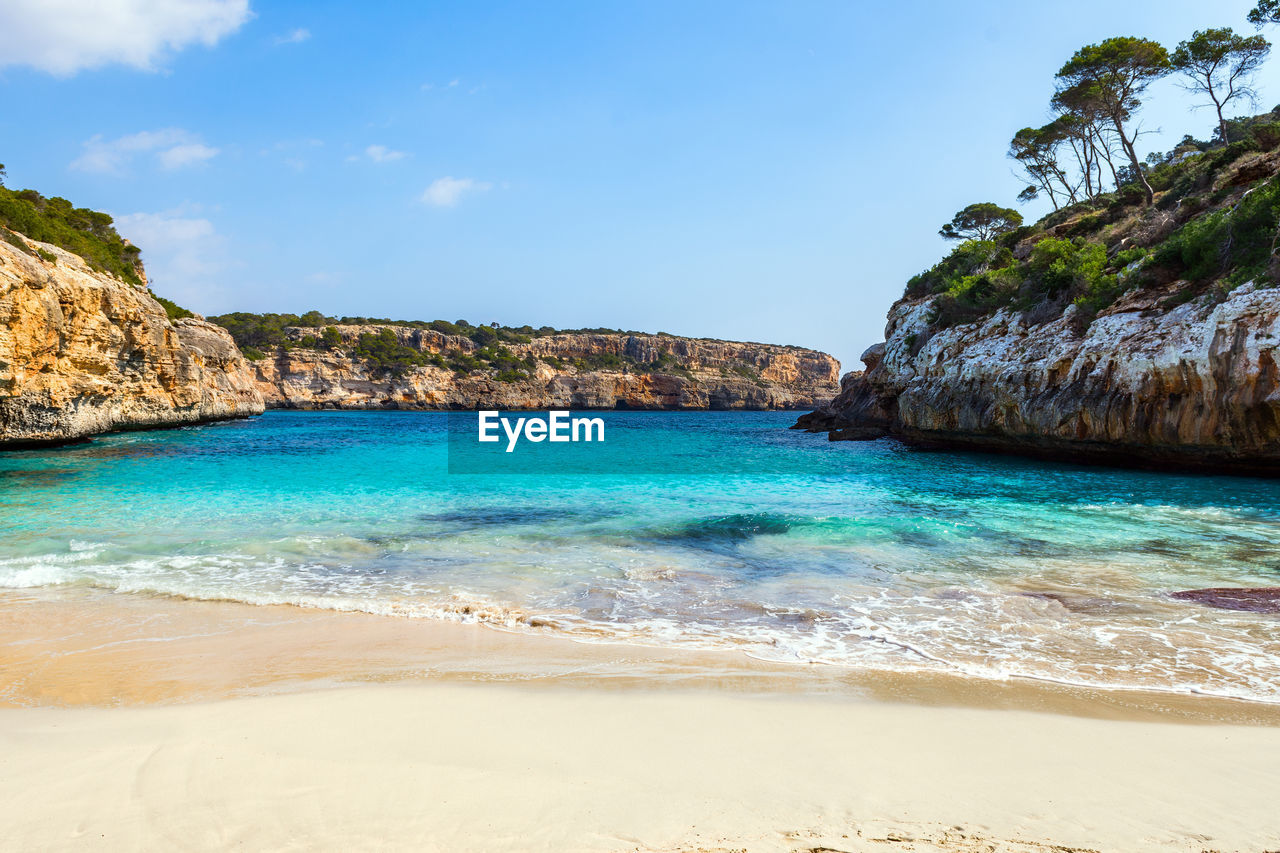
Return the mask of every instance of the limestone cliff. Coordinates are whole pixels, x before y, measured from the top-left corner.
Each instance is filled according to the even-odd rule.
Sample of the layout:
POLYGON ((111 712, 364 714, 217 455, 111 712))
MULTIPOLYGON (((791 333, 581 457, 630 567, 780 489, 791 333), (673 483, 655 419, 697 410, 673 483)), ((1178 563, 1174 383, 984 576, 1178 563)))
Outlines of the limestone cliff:
POLYGON ((1280 288, 1245 284, 1222 298, 1210 294, 1170 309, 1167 300, 1181 282, 1166 289, 1132 291, 1083 328, 1075 305, 1053 321, 1034 325, 1013 309, 1002 309, 984 320, 941 328, 931 322, 935 297, 904 299, 890 309, 885 342, 865 352, 866 373, 847 376, 841 392, 833 403, 801 418, 796 427, 829 432, 832 439, 866 439, 892 434, 913 442, 1186 467, 1211 467, 1250 473, 1280 474, 1280 288))
MULTIPOLYGON (((501 376, 494 369, 456 370, 427 363, 396 372, 379 369, 352 352, 359 338, 389 328, 401 345, 421 353, 466 355, 478 348, 469 338, 402 326, 334 325, 342 343, 330 349, 295 346, 278 348, 252 364, 258 386, 270 407, 368 409, 586 408, 679 409, 775 409, 808 408, 828 402, 838 391, 839 363, 829 355, 803 348, 638 334, 554 334, 506 344, 507 355, 528 365, 516 375, 501 376), (606 367, 590 367, 603 359, 611 364, 606 367)), ((292 341, 301 341, 318 330, 295 328, 287 330, 292 341)))
POLYGON ((117 429, 158 427, 245 416, 263 412, 263 401, 234 342, 226 331, 195 317, 170 322, 163 307, 145 289, 90 268, 82 258, 50 244, 35 242, 14 234, 30 251, 0 240, 0 446, 63 442, 117 429))

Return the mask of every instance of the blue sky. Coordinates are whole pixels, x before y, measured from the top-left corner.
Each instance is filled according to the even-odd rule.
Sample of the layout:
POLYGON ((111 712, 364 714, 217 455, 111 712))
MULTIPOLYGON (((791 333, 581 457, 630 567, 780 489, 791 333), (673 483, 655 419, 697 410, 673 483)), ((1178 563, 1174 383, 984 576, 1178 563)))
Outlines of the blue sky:
MULTIPOLYGON (((831 351, 850 370, 864 347, 882 338, 885 311, 909 278, 948 250, 935 231, 963 204, 986 199, 1012 205, 1020 187, 1004 154, 1013 131, 1044 122, 1055 71, 1078 46, 1117 34, 1144 35, 1172 46, 1198 28, 1228 25, 1251 34, 1245 2, 900 3, 802 2, 361 3, 186 0, 167 14, 141 13, 141 0, 0 0, 0 31, 10 33, 0 57, 0 154, 12 187, 30 186, 118 216, 120 230, 141 246, 156 291, 200 312, 285 311, 576 327, 601 326, 805 345, 831 351)), ((1165 150, 1186 132, 1207 137, 1214 119, 1170 80, 1150 89, 1141 150, 1165 150)), ((1262 110, 1280 101, 1279 56, 1258 77, 1262 110)))

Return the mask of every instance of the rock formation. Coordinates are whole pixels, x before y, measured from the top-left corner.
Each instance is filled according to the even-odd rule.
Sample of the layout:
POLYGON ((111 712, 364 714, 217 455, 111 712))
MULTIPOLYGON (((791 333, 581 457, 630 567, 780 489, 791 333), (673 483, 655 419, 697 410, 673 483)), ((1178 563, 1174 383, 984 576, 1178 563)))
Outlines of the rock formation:
POLYGON ((930 322, 935 297, 901 300, 890 310, 885 343, 866 351, 866 373, 847 376, 835 401, 801 418, 795 427, 828 432, 831 440, 897 436, 910 442, 1164 466, 1216 468, 1248 473, 1280 474, 1280 289, 1247 284, 1222 297, 1209 294, 1172 308, 1169 301, 1183 283, 1177 281, 1165 289, 1132 291, 1085 326, 1073 305, 1058 319, 1036 325, 1009 308, 980 321, 941 329, 930 322))
POLYGON ((263 411, 263 400, 235 343, 224 329, 194 317, 170 322, 163 307, 146 290, 90 268, 83 259, 60 248, 14 236, 28 247, 29 252, 0 239, 0 446, 65 442, 112 430, 168 426, 252 415, 263 411))
MULTIPOLYGON (((413 327, 338 325, 342 346, 329 350, 301 346, 279 349, 252 363, 257 384, 269 407, 308 409, 478 409, 619 408, 642 409, 808 409, 829 401, 838 391, 839 363, 827 354, 795 347, 684 338, 665 335, 602 334, 555 334, 504 345, 518 359, 532 358, 534 366, 525 377, 504 381, 489 369, 460 374, 446 367, 419 365, 401 372, 380 371, 350 352, 358 337, 390 328, 401 344, 426 354, 472 353, 477 347, 470 339, 413 327), (610 356, 619 365, 606 368, 575 366, 574 361, 610 356), (644 366, 661 362, 661 369, 644 366)), ((288 334, 296 342, 316 333, 315 329, 292 328, 288 334)))

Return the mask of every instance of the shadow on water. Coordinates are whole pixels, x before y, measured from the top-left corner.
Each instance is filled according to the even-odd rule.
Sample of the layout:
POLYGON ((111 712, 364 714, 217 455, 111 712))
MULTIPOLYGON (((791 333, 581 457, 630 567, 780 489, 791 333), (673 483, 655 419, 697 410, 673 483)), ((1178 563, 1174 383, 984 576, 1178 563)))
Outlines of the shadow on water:
POLYGON ((16 487, 33 486, 59 486, 79 478, 79 472, 67 470, 51 469, 16 469, 8 470, 0 469, 0 486, 12 486, 16 487))
POLYGON ((888 475, 915 500, 994 499, 1004 501, 1060 506, 1095 504, 1175 505, 1188 508, 1231 507, 1269 507, 1280 517, 1280 480, 1269 478, 1151 470, 1049 460, 976 451, 902 446, 893 449, 892 457, 899 467, 888 475))
POLYGON ((692 545, 719 546, 732 543, 737 543, 759 536, 785 534, 800 526, 807 524, 811 520, 796 516, 767 513, 748 513, 711 517, 669 527, 661 527, 640 536, 654 541, 692 545))
POLYGON ((588 522, 616 516, 619 512, 596 509, 582 509, 567 507, 523 506, 482 506, 471 508, 419 515, 418 519, 425 522, 445 524, 461 529, 482 529, 486 528, 569 522, 588 522))

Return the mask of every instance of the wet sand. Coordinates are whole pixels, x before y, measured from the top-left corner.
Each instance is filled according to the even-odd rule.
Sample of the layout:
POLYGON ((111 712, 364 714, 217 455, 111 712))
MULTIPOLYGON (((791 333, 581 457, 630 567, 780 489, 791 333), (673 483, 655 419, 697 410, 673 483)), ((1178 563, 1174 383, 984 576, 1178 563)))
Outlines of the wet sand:
POLYGON ((75 588, 0 592, 0 707, 106 707, 180 703, 379 683, 499 683, 661 691, 697 688, 746 693, 841 697, 854 700, 1045 712, 1111 719, 1280 726, 1280 706, 1200 696, 1082 688, 1029 679, 997 681, 939 674, 878 672, 830 666, 774 663, 729 650, 695 651, 571 640, 549 633, 503 631, 490 626, 300 608, 130 595, 75 588))
POLYGON ((1047 684, 881 674, 760 662, 732 652, 679 652, 511 634, 477 626, 318 611, 81 592, 6 592, 0 599, 0 824, 14 849, 386 849, 429 850, 1046 850, 1052 845, 1103 850, 1262 850, 1279 848, 1280 716, 1272 706, 1201 698, 1070 689, 1047 684))

